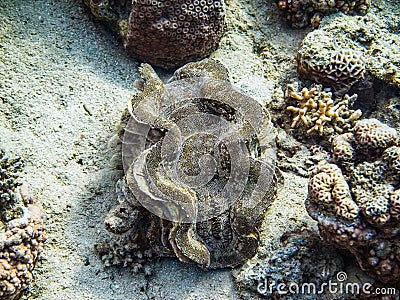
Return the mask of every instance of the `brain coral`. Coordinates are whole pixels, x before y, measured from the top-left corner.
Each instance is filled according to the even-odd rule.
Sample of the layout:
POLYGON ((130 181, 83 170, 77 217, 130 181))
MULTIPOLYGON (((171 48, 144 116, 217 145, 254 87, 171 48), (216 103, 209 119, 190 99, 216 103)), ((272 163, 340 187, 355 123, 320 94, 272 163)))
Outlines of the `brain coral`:
POLYGON ((345 93, 359 80, 364 76, 365 68, 365 58, 362 51, 349 48, 344 48, 334 43, 329 35, 322 37, 317 34, 309 34, 303 41, 301 46, 297 54, 297 68, 300 78, 309 79, 325 85, 333 89, 337 96, 341 96, 345 93))
POLYGON ((0 182, 1 186, 0 205, 0 299, 17 299, 23 292, 33 281, 32 271, 38 258, 42 247, 42 243, 45 239, 42 216, 40 210, 34 203, 34 199, 26 184, 20 186, 18 179, 18 174, 21 169, 22 165, 20 158, 12 159, 5 156, 4 151, 0 151, 0 182))
POLYGON ((130 3, 126 1, 102 1, 84 0, 98 19, 106 21, 118 32, 124 41, 125 49, 136 58, 162 68, 171 69, 192 61, 203 59, 216 50, 225 30, 225 5, 224 0, 135 0, 130 3))
POLYGON ((279 9, 282 13, 290 26, 296 28, 301 28, 310 24, 319 25, 319 20, 321 16, 340 11, 344 12, 346 14, 359 14, 363 15, 367 13, 370 5, 370 0, 276 0, 279 9))
POLYGON ((337 165, 333 164, 320 165, 315 168, 309 183, 309 192, 306 204, 307 210, 311 217, 317 221, 321 236, 329 243, 348 250, 355 255, 359 264, 368 274, 385 283, 394 283, 400 281, 400 240, 398 234, 399 228, 399 197, 400 153, 397 132, 393 129, 375 119, 366 119, 359 122, 352 132, 333 138, 333 152, 337 165))
POLYGON ((204 268, 232 267, 241 264, 254 255, 258 247, 258 232, 264 212, 274 198, 276 190, 274 134, 268 113, 257 101, 239 92, 229 83, 226 68, 215 60, 206 60, 188 64, 176 71, 170 82, 165 85, 147 63, 140 68, 143 80, 141 85, 142 90, 134 95, 122 122, 122 153, 126 177, 119 183, 125 187, 118 207, 111 211, 105 221, 106 229, 127 236, 123 242, 128 250, 116 258, 112 246, 101 245, 98 250, 103 260, 110 263, 134 257, 139 248, 152 256, 169 256, 176 257, 185 262, 195 263, 204 268))

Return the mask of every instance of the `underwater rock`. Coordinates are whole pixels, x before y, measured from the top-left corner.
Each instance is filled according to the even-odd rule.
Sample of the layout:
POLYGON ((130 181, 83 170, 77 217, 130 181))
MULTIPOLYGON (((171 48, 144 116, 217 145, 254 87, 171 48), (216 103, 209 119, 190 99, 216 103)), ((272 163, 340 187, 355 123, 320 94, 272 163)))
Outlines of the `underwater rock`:
POLYGON ((304 88, 298 93, 293 85, 288 85, 286 96, 287 102, 297 101, 294 106, 289 106, 285 109, 292 112, 294 116, 291 124, 291 128, 298 128, 295 135, 302 136, 308 136, 314 134, 323 135, 327 137, 335 133, 339 134, 350 131, 362 114, 360 110, 352 110, 351 107, 357 98, 356 94, 350 96, 346 94, 342 97, 334 97, 329 89, 323 89, 322 85, 313 85, 310 89, 304 88))
POLYGON ((340 11, 346 14, 352 14, 350 15, 358 14, 365 15, 368 11, 370 4, 370 0, 276 0, 279 9, 290 26, 296 28, 302 28, 311 24, 315 27, 319 25, 320 19, 325 15, 334 13, 340 11))
MULTIPOLYGON (((328 246, 314 233, 310 231, 286 233, 281 239, 281 245, 264 258, 254 258, 249 261, 239 269, 233 271, 233 275, 241 293, 244 299, 254 299, 254 295, 262 296, 263 298, 274 299, 295 299, 295 297, 302 297, 301 289, 303 284, 309 286, 314 285, 318 288, 324 283, 331 281, 336 281, 336 274, 343 269, 344 264, 342 258, 333 249, 328 246), (298 292, 292 294, 288 292, 289 285, 293 291, 294 283, 299 288, 298 292), (280 292, 288 291, 286 295, 280 292)), ((328 299, 327 296, 322 294, 318 299, 328 299)))
POLYGON ((218 48, 219 42, 225 31, 225 5, 224 0, 187 0, 171 1, 135 0, 129 5, 124 1, 100 1, 84 0, 94 15, 101 20, 106 21, 117 31, 122 38, 127 52, 139 60, 167 69, 175 68, 190 62, 205 58, 218 48), (125 17, 128 9, 130 9, 129 18, 125 17))
MULTIPOLYGON (((136 243, 131 249, 144 251, 152 257, 168 256, 176 257, 185 262, 195 263, 205 269, 238 266, 256 254, 259 240, 258 233, 264 213, 276 194, 275 155, 275 136, 268 113, 257 101, 239 92, 229 83, 226 68, 214 60, 205 60, 188 64, 176 71, 169 83, 164 84, 150 66, 145 63, 140 69, 143 80, 138 86, 143 89, 134 95, 122 119, 120 135, 122 142, 122 153, 125 176, 119 183, 121 187, 119 206, 110 212, 105 222, 107 229, 122 236, 122 244, 136 243)), ((103 260, 114 261, 112 246, 102 246, 99 252, 103 260)), ((129 252, 122 257, 132 257, 129 252)))
POLYGON ((8 300, 11 299, 18 299, 24 291, 33 281, 32 271, 39 257, 45 237, 42 215, 40 209, 34 202, 34 198, 27 184, 22 185, 18 179, 20 171, 22 170, 22 162, 20 158, 11 159, 5 156, 5 152, 1 149, 0 156, 0 182, 1 186, 0 205, 0 299, 8 300))
POLYGON ((384 283, 397 283, 400 278, 400 259, 399 221, 400 204, 399 197, 400 153, 397 132, 393 129, 375 119, 366 119, 359 122, 352 133, 348 133, 337 137, 333 140, 333 151, 336 164, 323 164, 316 166, 309 183, 309 193, 306 202, 307 211, 312 218, 317 221, 321 236, 329 243, 340 248, 346 249, 355 255, 360 266, 367 274, 384 283))

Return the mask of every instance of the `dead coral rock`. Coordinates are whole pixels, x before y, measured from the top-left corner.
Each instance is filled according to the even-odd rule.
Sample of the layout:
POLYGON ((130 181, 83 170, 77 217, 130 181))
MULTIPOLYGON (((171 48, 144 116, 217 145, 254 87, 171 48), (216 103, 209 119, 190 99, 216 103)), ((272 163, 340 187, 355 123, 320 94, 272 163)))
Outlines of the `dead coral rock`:
POLYGON ((314 27, 320 24, 314 20, 319 19, 323 16, 339 11, 352 15, 357 14, 366 15, 370 5, 370 0, 276 0, 279 9, 290 26, 296 28, 302 28, 312 24, 314 27))
POLYGON ((128 0, 84 0, 84 3, 88 6, 92 13, 96 18, 109 24, 114 30, 118 31, 118 27, 119 22, 123 22, 123 20, 128 18, 132 5, 132 1, 128 0))
POLYGON ((301 78, 305 79, 309 79, 322 84, 333 89, 337 96, 342 96, 349 91, 352 86, 364 76, 365 68, 366 67, 364 53, 361 51, 349 48, 345 48, 335 44, 333 37, 326 36, 326 32, 320 30, 316 30, 306 36, 297 54, 297 70, 301 78), (323 37, 320 36, 323 32, 323 37))
POLYGON ((34 204, 34 198, 27 184, 21 185, 19 179, 19 174, 22 168, 22 162, 20 158, 7 158, 3 150, 0 152, 0 184, 1 188, 0 203, 0 299, 15 299, 19 298, 26 288, 32 283, 33 279, 32 271, 39 257, 45 237, 42 215, 39 207, 34 204))
POLYGON ((292 112, 294 116, 291 124, 291 128, 299 127, 307 128, 306 132, 300 132, 300 136, 304 134, 308 135, 316 133, 321 136, 324 135, 328 136, 334 133, 342 133, 348 131, 354 126, 356 121, 361 115, 361 110, 352 110, 351 107, 356 99, 357 95, 350 96, 346 94, 343 98, 333 97, 332 93, 327 89, 323 89, 321 85, 315 85, 309 90, 304 87, 300 93, 296 92, 293 85, 288 85, 287 100, 289 102, 295 100, 298 104, 295 106, 288 106, 287 110, 292 112))
POLYGON ((398 235, 400 204, 399 197, 400 153, 396 131, 375 119, 366 119, 359 122, 352 133, 347 133, 337 137, 333 140, 333 147, 334 157, 341 169, 337 165, 331 164, 317 166, 312 174, 309 185, 309 193, 306 203, 307 211, 312 218, 317 220, 321 236, 329 243, 348 250, 355 255, 360 266, 371 276, 385 283, 397 283, 400 279, 400 240, 398 235), (341 199, 345 199, 346 210, 337 209, 336 202, 337 195, 341 199), (348 212, 353 212, 349 217, 348 212), (338 184, 340 189, 336 191, 338 184))
POLYGON ((20 184, 22 183, 18 180, 23 167, 23 163, 21 157, 12 158, 8 157, 3 149, 0 149, 0 213, 0 218, 5 220, 10 219, 6 215, 10 213, 15 203, 15 191, 20 184))
POLYGON ((189 1, 185 0, 173 1, 142 1, 133 1, 131 14, 129 20, 128 28, 128 33, 126 37, 125 46, 128 52, 140 60, 168 69, 180 66, 191 61, 202 59, 206 57, 217 49, 220 40, 225 30, 225 5, 223 0, 211 0, 189 1))

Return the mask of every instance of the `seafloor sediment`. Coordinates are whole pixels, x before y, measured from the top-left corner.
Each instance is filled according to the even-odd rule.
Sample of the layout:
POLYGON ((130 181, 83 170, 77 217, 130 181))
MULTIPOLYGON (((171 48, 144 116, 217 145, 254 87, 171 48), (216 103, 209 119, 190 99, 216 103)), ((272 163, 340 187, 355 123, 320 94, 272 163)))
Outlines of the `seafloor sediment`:
MULTIPOLYGON (((114 154, 113 139, 122 111, 135 88, 132 82, 139 77, 137 71, 138 63, 125 55, 122 45, 103 25, 95 21, 81 1, 33 1, 10 0, 0 2, 0 147, 15 155, 22 156, 25 162, 26 179, 31 185, 46 216, 47 239, 41 259, 34 271, 35 281, 27 293, 26 299, 237 299, 241 297, 258 297, 256 293, 249 296, 246 291, 238 291, 233 282, 230 269, 204 271, 195 266, 168 259, 151 262, 152 276, 117 267, 105 268, 92 249, 95 244, 111 236, 103 229, 104 216, 117 202, 113 187, 122 174, 110 163, 114 154)), ((210 56, 220 61, 230 70, 231 81, 246 93, 272 110, 275 125, 287 130, 278 130, 279 164, 285 181, 278 191, 278 197, 271 205, 265 217, 261 232, 260 258, 265 259, 279 247, 282 234, 288 231, 303 229, 317 230, 316 224, 307 214, 303 203, 307 197, 307 168, 324 157, 324 152, 313 152, 290 136, 297 129, 289 129, 292 122, 290 113, 285 112, 285 92, 287 84, 298 82, 295 57, 303 39, 313 28, 291 29, 279 15, 275 1, 269 0, 241 1, 227 1, 227 30, 218 50, 210 56)), ((361 109, 399 129, 398 109, 398 90, 384 82, 384 72, 368 65, 379 77, 372 101, 360 104, 361 109)), ((379 27, 380 19, 392 20, 393 25, 391 35, 398 37, 400 5, 394 1, 374 0, 364 21, 376 24, 370 34, 379 27)), ((359 26, 360 17, 337 14, 329 17, 323 27, 341 20, 359 26)), ((357 265, 349 263, 345 270, 353 280, 367 280, 357 265)), ((374 55, 370 61, 383 68, 390 53, 384 51, 381 60, 374 55)), ((378 42, 369 48, 374 54, 380 46, 378 42)), ((167 77, 167 73, 160 71, 161 76, 167 77)), ((338 26, 337 35, 343 33, 338 26)))

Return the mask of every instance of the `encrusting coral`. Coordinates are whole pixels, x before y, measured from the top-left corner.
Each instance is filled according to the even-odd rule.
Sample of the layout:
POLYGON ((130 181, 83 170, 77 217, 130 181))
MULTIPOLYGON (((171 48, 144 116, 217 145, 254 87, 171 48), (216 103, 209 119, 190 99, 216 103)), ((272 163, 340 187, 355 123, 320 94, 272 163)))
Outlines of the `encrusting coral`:
POLYGON ((340 11, 346 14, 350 14, 352 15, 357 14, 366 15, 370 5, 370 0, 276 0, 279 9, 283 14, 286 20, 291 27, 298 28, 302 28, 312 24, 314 27, 319 25, 319 21, 322 16, 325 15, 340 11))
POLYGON ((22 185, 18 179, 22 166, 22 162, 20 158, 13 159, 6 157, 2 149, 0 155, 0 185, 1 189, 0 202, 0 299, 9 300, 19 298, 26 288, 32 283, 33 279, 32 271, 40 254, 45 238, 42 215, 40 209, 34 202, 34 198, 31 193, 27 184, 22 185))
POLYGON ((316 133, 320 135, 329 135, 335 132, 338 133, 342 133, 350 130, 354 125, 356 121, 361 115, 361 110, 352 110, 351 108, 358 95, 348 96, 347 94, 342 98, 338 98, 334 99, 332 94, 329 90, 323 89, 321 85, 314 85, 311 89, 303 88, 299 94, 293 85, 288 85, 287 96, 288 101, 293 100, 297 101, 297 106, 289 106, 285 109, 292 112, 294 116, 290 127, 293 128, 301 126, 307 128, 306 134, 316 133))
POLYGON ((94 15, 98 18, 112 24, 124 41, 127 52, 140 60, 156 66, 168 69, 179 67, 191 61, 203 59, 217 49, 219 42, 225 31, 225 5, 224 0, 178 0, 174 1, 152 0, 134 0, 130 5, 123 1, 100 1, 84 0, 94 15))
POLYGON ((311 217, 317 221, 322 238, 335 246, 349 250, 356 257, 359 264, 366 273, 385 283, 397 283, 400 278, 400 240, 398 236, 400 204, 399 197, 400 151, 398 144, 398 136, 395 130, 375 119, 365 119, 357 123, 352 132, 335 137, 332 142, 334 157, 336 164, 322 164, 315 167, 309 183, 309 192, 306 204, 307 210, 311 217))

